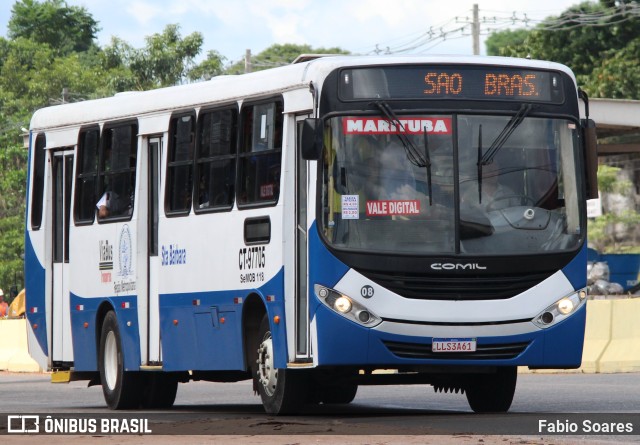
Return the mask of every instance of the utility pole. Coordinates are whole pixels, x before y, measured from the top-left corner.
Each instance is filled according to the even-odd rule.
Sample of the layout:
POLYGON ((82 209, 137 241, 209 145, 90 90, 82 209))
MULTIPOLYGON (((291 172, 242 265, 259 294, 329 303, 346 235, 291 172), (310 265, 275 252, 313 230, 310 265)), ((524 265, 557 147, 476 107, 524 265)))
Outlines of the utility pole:
POLYGON ((473 17, 472 28, 473 50, 473 55, 480 55, 480 32, 479 11, 478 4, 473 4, 473 17))
POLYGON ((245 73, 249 73, 252 72, 251 57, 251 51, 250 49, 246 49, 245 56, 245 73))

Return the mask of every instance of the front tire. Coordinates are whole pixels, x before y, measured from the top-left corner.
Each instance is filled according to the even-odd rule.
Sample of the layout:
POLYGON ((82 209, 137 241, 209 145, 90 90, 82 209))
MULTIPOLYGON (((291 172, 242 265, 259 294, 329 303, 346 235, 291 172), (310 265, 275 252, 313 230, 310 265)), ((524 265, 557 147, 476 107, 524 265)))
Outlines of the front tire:
POLYGON ((467 399, 470 406, 475 413, 492 413, 507 412, 511 406, 515 391, 517 379, 517 367, 499 367, 495 373, 489 374, 478 374, 473 376, 465 389, 467 399))
POLYGON ((319 400, 324 404, 348 404, 353 401, 357 393, 358 385, 354 383, 342 383, 344 384, 330 385, 321 385, 317 390, 319 394, 319 400))
POLYGON ((108 407, 113 410, 122 409, 138 408, 140 404, 141 389, 139 372, 128 372, 124 370, 124 361, 121 338, 117 318, 113 311, 109 311, 106 315, 101 330, 98 362, 101 381, 104 397, 108 407))
POLYGON ((307 388, 305 374, 300 371, 275 368, 273 340, 268 318, 266 314, 262 319, 258 333, 258 343, 256 366, 254 374, 254 385, 260 395, 265 411, 269 414, 279 415, 288 414, 296 414, 306 399, 307 388))

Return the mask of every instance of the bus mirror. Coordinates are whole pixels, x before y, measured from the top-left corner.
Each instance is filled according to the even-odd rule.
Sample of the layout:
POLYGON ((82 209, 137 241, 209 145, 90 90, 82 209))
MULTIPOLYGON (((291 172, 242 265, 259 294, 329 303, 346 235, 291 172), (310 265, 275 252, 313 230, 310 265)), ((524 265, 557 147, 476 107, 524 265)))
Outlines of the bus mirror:
POLYGON ((596 127, 595 122, 591 119, 585 119, 582 124, 584 137, 585 159, 585 169, 587 185, 587 199, 593 199, 598 197, 597 169, 598 165, 597 144, 596 127))
POLYGON ((319 160, 321 155, 323 146, 322 127, 322 121, 317 118, 307 118, 304 122, 302 130, 301 143, 301 154, 303 159, 308 160, 319 160))

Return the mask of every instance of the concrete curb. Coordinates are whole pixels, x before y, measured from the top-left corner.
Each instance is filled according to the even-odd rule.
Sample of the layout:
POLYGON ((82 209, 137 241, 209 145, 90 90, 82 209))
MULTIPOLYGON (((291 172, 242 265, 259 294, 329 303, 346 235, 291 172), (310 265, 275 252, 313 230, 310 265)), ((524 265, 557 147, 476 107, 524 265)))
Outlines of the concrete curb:
POLYGON ((28 352, 27 331, 26 319, 0 319, 0 338, 4 340, 0 348, 0 370, 4 370, 12 372, 43 372, 42 368, 32 359, 28 352))

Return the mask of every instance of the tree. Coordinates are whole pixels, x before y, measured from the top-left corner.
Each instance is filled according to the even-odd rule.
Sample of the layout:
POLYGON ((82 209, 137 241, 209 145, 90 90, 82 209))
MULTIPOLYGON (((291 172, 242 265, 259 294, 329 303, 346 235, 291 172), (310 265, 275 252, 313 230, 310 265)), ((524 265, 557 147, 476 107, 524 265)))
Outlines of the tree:
MULTIPOLYGON (((274 44, 252 58, 251 63, 253 71, 258 71, 292 63, 300 54, 349 54, 349 52, 337 47, 331 48, 313 48, 309 45, 283 44, 274 44)), ((241 61, 234 64, 227 68, 226 72, 229 74, 240 74, 245 72, 245 62, 241 61)))
POLYGON ((529 35, 529 30, 523 29, 518 29, 516 30, 506 30, 492 33, 485 41, 486 49, 487 54, 491 56, 502 56, 509 55, 505 52, 512 48, 518 48, 525 44, 526 39, 529 35))
POLYGON ((70 6, 63 0, 47 0, 40 2, 33 0, 20 0, 13 4, 11 17, 8 24, 8 36, 12 39, 23 38, 47 45, 59 55, 66 55, 72 52, 86 51, 95 45, 96 34, 99 30, 97 23, 84 7, 70 6))
MULTIPOLYGON (((104 48, 103 67, 111 73, 116 80, 115 85, 118 91, 125 89, 145 90, 178 84, 187 78, 191 69, 195 67, 194 59, 200 53, 203 40, 202 33, 196 32, 182 38, 177 24, 171 24, 166 26, 163 32, 146 37, 146 47, 139 49, 135 49, 121 39, 113 38, 111 44, 104 48)), ((217 53, 211 51, 205 64, 201 68, 198 74, 204 76, 212 67, 217 53)))
POLYGON ((198 65, 188 71, 187 76, 190 81, 208 80, 224 73, 223 61, 227 59, 214 50, 212 50, 207 53, 207 58, 198 65))
POLYGON ((27 153, 21 145, 11 145, 0 148, 0 166, 3 170, 0 174, 0 286, 7 288, 15 283, 18 287, 23 285, 23 277, 22 272, 23 266, 22 259, 24 251, 24 198, 26 191, 26 169, 27 153))

